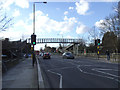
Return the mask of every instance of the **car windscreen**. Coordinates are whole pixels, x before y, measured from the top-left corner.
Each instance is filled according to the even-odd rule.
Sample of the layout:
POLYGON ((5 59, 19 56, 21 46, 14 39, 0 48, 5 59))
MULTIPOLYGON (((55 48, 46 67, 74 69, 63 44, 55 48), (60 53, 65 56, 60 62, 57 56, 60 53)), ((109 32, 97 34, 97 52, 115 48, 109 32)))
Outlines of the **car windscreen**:
POLYGON ((72 53, 66 53, 66 55, 72 55, 72 53))
POLYGON ((49 54, 45 54, 43 55, 48 55, 49 57, 49 54))

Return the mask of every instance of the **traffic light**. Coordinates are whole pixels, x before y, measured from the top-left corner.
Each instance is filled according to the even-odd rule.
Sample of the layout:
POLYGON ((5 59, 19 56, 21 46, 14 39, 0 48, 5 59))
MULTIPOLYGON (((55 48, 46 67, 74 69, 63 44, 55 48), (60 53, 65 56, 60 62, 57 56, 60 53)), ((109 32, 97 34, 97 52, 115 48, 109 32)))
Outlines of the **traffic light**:
POLYGON ((97 39, 98 45, 100 45, 100 39, 97 39))
POLYGON ((97 40, 95 40, 95 46, 99 45, 97 44, 97 40))
POLYGON ((31 37, 31 43, 32 45, 36 45, 36 35, 32 34, 31 37))

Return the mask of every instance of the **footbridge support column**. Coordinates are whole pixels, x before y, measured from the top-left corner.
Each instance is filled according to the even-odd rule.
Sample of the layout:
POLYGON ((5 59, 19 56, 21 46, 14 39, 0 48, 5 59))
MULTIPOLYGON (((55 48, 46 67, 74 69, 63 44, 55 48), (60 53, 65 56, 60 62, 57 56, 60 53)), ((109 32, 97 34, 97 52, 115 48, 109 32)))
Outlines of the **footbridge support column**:
POLYGON ((74 44, 73 47, 73 54, 78 55, 78 44, 74 44))

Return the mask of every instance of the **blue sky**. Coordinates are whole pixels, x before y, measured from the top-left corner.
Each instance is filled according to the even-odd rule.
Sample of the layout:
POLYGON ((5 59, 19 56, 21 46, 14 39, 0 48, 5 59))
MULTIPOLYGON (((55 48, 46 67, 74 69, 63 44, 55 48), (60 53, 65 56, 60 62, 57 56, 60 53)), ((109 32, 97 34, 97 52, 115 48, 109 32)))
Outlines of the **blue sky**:
MULTIPOLYGON (((99 27, 99 24, 100 20, 104 20, 106 16, 110 16, 108 15, 114 13, 114 11, 113 7, 117 5, 117 2, 109 2, 109 0, 106 1, 108 2, 89 2, 86 0, 79 0, 79 2, 48 2, 47 4, 41 3, 36 3, 36 13, 35 11, 36 17, 36 32, 37 38, 62 38, 62 36, 65 38, 82 38, 89 41, 88 39, 89 35, 88 31, 90 32, 91 28, 95 25, 97 27, 99 27)), ((21 0, 21 2, 17 0, 6 0, 6 3, 3 4, 4 10, 2 13, 4 13, 6 12, 8 16, 13 17, 14 17, 13 21, 14 25, 11 27, 5 32, 0 32, 0 35, 5 38, 7 37, 11 39, 9 40, 16 40, 30 38, 30 36, 33 32, 33 28, 32 24, 33 18, 33 2, 28 2, 28 0, 21 0)), ((45 45, 43 44, 38 44, 40 45, 36 45, 35 49, 39 49, 45 45)), ((58 44, 48 44, 48 46, 58 46, 58 44)))

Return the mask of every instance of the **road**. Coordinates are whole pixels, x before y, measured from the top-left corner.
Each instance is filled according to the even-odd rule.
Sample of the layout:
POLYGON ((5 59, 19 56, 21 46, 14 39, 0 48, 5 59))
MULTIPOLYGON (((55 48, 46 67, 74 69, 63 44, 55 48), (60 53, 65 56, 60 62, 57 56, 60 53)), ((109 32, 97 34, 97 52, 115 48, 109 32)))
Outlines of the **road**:
POLYGON ((120 84, 120 75, 118 75, 118 64, 114 64, 110 63, 101 62, 97 60, 88 59, 84 57, 81 57, 73 59, 62 59, 62 56, 56 55, 54 55, 50 58, 52 59, 42 59, 42 57, 39 57, 39 61, 45 86, 47 88, 118 88, 118 84, 120 84))

